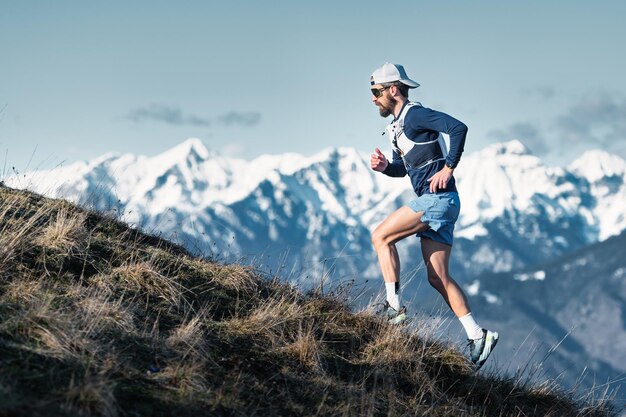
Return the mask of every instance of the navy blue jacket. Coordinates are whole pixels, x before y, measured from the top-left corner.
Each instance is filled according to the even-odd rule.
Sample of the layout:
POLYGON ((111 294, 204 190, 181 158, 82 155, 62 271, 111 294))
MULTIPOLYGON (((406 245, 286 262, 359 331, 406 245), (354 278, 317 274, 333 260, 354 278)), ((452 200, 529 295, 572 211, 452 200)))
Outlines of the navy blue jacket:
MULTIPOLYGON (((430 184, 427 180, 444 167, 446 163, 456 167, 460 160, 468 130, 467 126, 458 120, 444 113, 417 105, 408 109, 403 122, 404 133, 408 139, 416 143, 421 143, 435 141, 439 136, 440 132, 448 134, 450 138, 450 148, 445 159, 432 163, 420 168, 407 168, 401 155, 394 148, 393 159, 382 173, 392 177, 402 177, 408 174, 411 180, 414 190, 418 196, 430 193, 430 184)), ((438 192, 445 192, 456 191, 455 180, 452 176, 445 189, 438 189, 438 192)), ((393 124, 398 119, 394 119, 393 124)))

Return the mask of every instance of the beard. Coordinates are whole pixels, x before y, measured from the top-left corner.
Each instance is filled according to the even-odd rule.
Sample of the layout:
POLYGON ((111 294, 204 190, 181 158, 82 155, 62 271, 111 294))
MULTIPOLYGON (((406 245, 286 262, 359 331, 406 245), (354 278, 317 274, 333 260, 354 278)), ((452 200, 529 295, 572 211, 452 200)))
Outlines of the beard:
POLYGON ((396 98, 390 97, 384 101, 387 101, 387 103, 380 102, 379 111, 381 117, 385 118, 392 114, 393 109, 398 100, 394 99, 396 98))

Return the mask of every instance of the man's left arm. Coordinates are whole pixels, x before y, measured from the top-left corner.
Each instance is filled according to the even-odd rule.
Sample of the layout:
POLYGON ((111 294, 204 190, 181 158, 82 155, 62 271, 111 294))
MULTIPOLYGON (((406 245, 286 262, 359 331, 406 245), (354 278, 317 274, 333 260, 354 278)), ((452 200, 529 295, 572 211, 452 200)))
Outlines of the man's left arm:
POLYGON ((453 174, 454 168, 458 165, 463 151, 468 129, 466 125, 460 121, 444 113, 423 107, 415 120, 419 127, 448 134, 450 138, 450 148, 446 158, 445 167, 430 178, 430 191, 434 193, 439 189, 445 189, 453 174))

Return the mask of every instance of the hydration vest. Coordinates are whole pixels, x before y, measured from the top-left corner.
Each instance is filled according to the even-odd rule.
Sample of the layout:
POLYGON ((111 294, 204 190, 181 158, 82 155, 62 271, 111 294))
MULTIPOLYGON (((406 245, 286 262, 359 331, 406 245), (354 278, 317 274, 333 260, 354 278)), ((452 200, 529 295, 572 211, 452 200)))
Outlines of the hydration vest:
POLYGON ((447 153, 447 147, 443 136, 440 132, 436 139, 426 142, 415 142, 408 138, 404 132, 404 119, 409 109, 415 106, 423 107, 419 102, 407 102, 398 118, 386 127, 386 132, 389 136, 390 141, 392 148, 402 159, 407 170, 414 169, 421 169, 433 163, 446 159, 447 153))

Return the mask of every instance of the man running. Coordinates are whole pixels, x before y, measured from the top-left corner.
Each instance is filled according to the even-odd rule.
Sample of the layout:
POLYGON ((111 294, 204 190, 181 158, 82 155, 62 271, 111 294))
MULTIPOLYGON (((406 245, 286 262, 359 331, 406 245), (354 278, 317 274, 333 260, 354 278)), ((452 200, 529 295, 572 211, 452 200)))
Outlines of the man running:
POLYGON ((468 336, 470 347, 470 359, 480 369, 498 341, 498 333, 481 328, 472 316, 465 293, 449 274, 449 260, 452 247, 454 226, 460 212, 460 202, 453 173, 461 157, 467 132, 467 126, 447 114, 423 107, 420 103, 408 101, 409 89, 420 87, 418 83, 409 79, 402 65, 386 63, 373 72, 370 81, 373 100, 383 118, 393 114, 394 118, 386 129, 392 148, 393 158, 391 163, 377 147, 371 157, 371 169, 393 177, 402 177, 408 174, 417 197, 387 217, 373 232, 372 241, 378 258, 386 288, 387 297, 384 309, 391 323, 396 324, 406 321, 406 309, 400 303, 400 263, 395 243, 411 235, 418 235, 421 239, 422 255, 427 268, 428 281, 441 295, 462 324, 468 336), (441 132, 450 135, 450 151, 448 152, 441 132))

